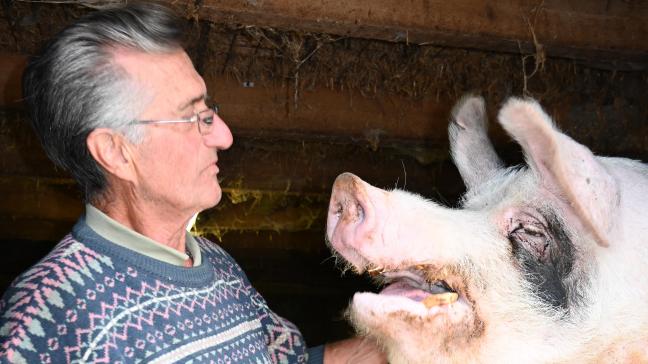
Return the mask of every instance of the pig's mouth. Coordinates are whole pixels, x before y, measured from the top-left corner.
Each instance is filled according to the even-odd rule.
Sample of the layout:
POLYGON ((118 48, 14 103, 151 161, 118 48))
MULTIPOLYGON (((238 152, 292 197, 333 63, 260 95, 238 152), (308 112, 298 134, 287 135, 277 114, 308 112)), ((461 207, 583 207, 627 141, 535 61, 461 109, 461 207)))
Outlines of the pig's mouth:
POLYGON ((444 274, 443 278, 434 274, 435 270, 427 266, 420 265, 402 269, 393 269, 375 268, 368 270, 369 274, 375 277, 384 288, 380 291, 380 295, 385 296, 396 296, 403 297, 422 304, 428 309, 437 306, 449 305, 457 301, 460 296, 457 284, 457 279, 444 274))

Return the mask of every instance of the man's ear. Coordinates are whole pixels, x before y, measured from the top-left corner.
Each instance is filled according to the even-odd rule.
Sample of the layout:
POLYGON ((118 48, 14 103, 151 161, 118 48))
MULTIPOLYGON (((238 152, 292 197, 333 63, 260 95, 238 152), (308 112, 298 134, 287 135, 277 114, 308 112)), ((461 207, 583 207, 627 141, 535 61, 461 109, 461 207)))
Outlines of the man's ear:
POLYGON ((133 162, 130 145, 124 136, 111 129, 105 128, 98 128, 91 131, 86 140, 87 147, 92 156, 103 169, 114 176, 123 180, 134 181, 135 175, 133 162))

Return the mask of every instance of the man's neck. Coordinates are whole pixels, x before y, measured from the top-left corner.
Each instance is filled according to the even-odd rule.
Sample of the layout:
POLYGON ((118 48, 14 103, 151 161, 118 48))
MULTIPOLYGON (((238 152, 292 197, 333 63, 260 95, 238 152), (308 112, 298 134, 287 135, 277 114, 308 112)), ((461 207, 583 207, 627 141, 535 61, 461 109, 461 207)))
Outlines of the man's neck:
POLYGON ((135 199, 109 198, 102 198, 92 202, 92 205, 114 220, 134 231, 139 233, 157 242, 183 253, 185 252, 186 225, 191 217, 184 218, 181 213, 175 214, 163 213, 171 209, 144 203, 135 199), (122 201, 129 201, 127 204, 122 201))

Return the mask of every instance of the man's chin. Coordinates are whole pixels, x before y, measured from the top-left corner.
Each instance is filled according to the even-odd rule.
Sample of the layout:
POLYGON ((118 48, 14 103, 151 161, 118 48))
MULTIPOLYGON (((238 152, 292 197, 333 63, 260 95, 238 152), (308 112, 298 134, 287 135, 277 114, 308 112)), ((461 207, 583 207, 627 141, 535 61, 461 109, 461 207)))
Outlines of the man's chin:
POLYGON ((208 209, 214 207, 221 201, 222 197, 222 191, 219 185, 217 185, 216 189, 211 191, 210 198, 205 200, 207 205, 204 209, 208 209))
POLYGON ((197 193, 201 194, 192 196, 193 200, 196 204, 194 207, 198 209, 198 212, 206 210, 215 207, 221 201, 222 197, 222 190, 219 184, 216 183, 215 185, 206 186, 200 189, 197 189, 192 192, 197 193))

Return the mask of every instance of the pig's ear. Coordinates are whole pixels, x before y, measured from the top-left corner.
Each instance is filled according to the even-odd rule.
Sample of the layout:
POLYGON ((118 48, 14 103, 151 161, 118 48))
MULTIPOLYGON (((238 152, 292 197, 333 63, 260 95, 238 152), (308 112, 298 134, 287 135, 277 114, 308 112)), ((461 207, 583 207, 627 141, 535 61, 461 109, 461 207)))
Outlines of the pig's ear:
POLYGON ((619 199, 618 187, 615 180, 597 160, 590 150, 560 132, 555 128, 551 119, 536 101, 513 98, 504 105, 497 117, 504 128, 523 148, 527 161, 543 181, 544 187, 562 192, 568 200, 569 205, 580 220, 583 227, 591 232, 601 246, 609 246, 609 236, 619 199))
POLYGON ((487 180, 495 174, 503 165, 496 153, 487 135, 487 117, 483 98, 467 95, 462 98, 453 109, 449 129, 449 135, 451 152, 456 165, 468 189, 475 187, 480 183, 487 180))

